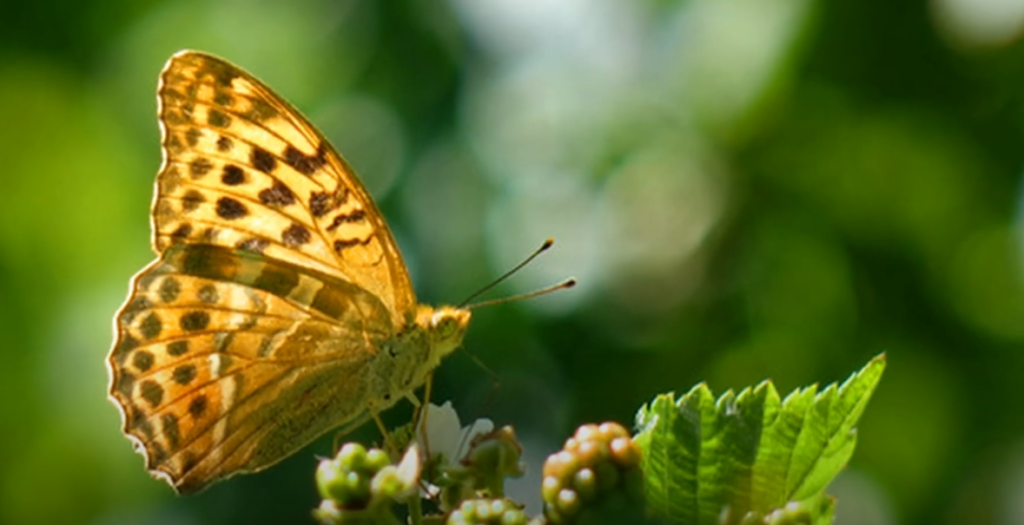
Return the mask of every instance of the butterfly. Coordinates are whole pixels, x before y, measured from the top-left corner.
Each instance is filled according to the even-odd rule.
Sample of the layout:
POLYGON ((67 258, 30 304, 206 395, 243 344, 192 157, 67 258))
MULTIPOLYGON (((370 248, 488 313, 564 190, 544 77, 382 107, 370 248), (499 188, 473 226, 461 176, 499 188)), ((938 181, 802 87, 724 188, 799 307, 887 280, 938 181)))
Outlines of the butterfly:
POLYGON ((284 459, 331 429, 351 430, 404 397, 414 400, 413 390, 423 385, 442 359, 460 345, 471 317, 468 309, 446 306, 436 308, 418 304, 402 257, 386 222, 353 170, 303 115, 254 76, 217 56, 186 50, 171 56, 160 76, 157 98, 163 160, 157 177, 151 217, 152 245, 158 257, 132 279, 128 298, 115 317, 115 341, 106 362, 110 373, 109 397, 122 413, 122 430, 144 457, 150 474, 165 480, 179 493, 193 493, 234 474, 260 471, 284 459))

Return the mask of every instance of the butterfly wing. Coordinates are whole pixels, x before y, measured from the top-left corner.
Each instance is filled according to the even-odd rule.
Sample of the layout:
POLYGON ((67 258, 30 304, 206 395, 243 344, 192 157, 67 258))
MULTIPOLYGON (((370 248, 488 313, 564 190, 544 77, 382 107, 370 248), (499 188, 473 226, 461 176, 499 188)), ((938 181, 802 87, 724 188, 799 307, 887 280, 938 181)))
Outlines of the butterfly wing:
POLYGON ((415 303, 407 271, 383 218, 352 170, 315 128, 287 103, 248 73, 218 58, 188 50, 172 57, 161 75, 158 98, 164 160, 158 175, 153 210, 153 244, 160 258, 134 277, 128 300, 115 318, 116 341, 107 361, 111 373, 110 396, 123 414, 123 430, 146 455, 147 468, 182 492, 191 492, 237 472, 257 471, 283 459, 329 429, 360 417, 367 405, 367 370, 384 344, 405 321, 415 303))
POLYGON ((297 110, 248 72, 215 56, 185 50, 173 56, 161 74, 158 95, 164 161, 158 176, 153 212, 154 247, 158 253, 176 243, 212 244, 252 251, 343 278, 378 296, 389 309, 396 325, 401 325, 416 302, 407 271, 388 226, 351 168, 315 128, 297 110))
POLYGON ((162 257, 134 278, 131 298, 117 317, 118 342, 109 358, 112 374, 111 395, 124 412, 124 430, 145 452, 148 469, 167 479, 181 492, 191 492, 236 472, 256 471, 274 464, 341 422, 354 419, 365 410, 367 367, 382 342, 394 335, 385 307, 375 296, 350 283, 284 262, 209 245, 179 245, 168 248, 162 257))

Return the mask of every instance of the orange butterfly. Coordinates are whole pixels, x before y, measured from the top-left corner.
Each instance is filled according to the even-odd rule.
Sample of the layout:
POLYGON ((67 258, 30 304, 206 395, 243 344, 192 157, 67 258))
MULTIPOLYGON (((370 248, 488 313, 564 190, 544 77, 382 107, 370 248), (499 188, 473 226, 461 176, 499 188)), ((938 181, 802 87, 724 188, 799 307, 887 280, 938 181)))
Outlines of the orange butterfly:
POLYGON ((147 469, 182 493, 191 493, 236 473, 255 472, 277 463, 334 427, 354 428, 422 386, 443 358, 460 345, 471 316, 467 309, 418 305, 400 252, 380 212, 348 164, 296 109, 249 73, 215 56, 184 50, 171 57, 160 77, 158 97, 163 156, 152 212, 153 244, 158 258, 133 278, 129 297, 115 318, 116 340, 107 361, 110 372, 109 396, 122 413, 123 430, 145 457, 147 469))

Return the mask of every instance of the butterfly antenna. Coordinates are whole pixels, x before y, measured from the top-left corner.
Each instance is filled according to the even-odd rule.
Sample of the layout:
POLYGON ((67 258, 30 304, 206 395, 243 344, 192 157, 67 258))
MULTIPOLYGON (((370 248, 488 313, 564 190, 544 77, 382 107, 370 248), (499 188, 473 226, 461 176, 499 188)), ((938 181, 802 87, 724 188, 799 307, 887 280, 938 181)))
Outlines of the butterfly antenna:
POLYGON ((524 260, 501 276, 468 297, 457 306, 461 308, 465 307, 470 301, 492 289, 499 284, 510 277, 528 264, 539 255, 553 246, 554 242, 554 238, 548 238, 540 247, 524 260))
POLYGON ((481 307, 494 305, 528 299, 557 291, 574 287, 577 284, 575 278, 569 278, 562 282, 536 291, 508 297, 476 303, 469 305, 464 305, 463 307, 470 310, 481 307))

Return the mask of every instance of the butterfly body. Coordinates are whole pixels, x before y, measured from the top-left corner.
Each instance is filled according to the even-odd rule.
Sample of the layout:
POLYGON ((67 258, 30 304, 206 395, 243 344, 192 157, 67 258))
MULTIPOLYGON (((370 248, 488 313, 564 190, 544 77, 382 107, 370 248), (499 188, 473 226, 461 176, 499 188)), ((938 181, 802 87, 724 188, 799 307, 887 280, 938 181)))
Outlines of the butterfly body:
POLYGON ((134 277, 128 299, 115 318, 116 341, 108 359, 111 398, 122 413, 123 430, 146 458, 146 468, 184 494, 237 473, 258 471, 279 462, 319 436, 342 425, 349 429, 411 394, 461 341, 471 316, 465 309, 418 305, 404 264, 386 223, 352 169, 305 118, 261 82, 230 63, 203 53, 184 51, 172 57, 162 73, 158 96, 164 160, 158 175, 153 208, 153 246, 159 258, 134 277))

